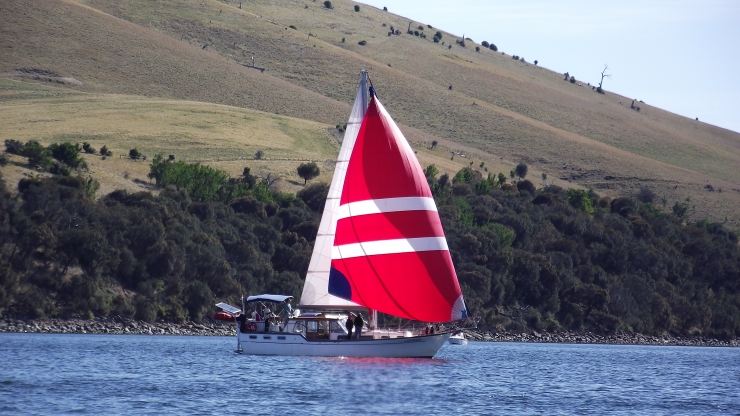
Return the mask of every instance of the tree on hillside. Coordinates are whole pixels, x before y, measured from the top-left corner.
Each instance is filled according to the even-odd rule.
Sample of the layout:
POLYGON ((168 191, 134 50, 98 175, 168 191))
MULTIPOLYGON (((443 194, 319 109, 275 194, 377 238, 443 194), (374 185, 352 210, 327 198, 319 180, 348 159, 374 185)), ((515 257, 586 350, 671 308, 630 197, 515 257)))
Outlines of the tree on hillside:
POLYGON ((60 144, 55 143, 50 146, 50 148, 53 158, 71 167, 76 168, 84 165, 85 163, 79 157, 81 147, 77 144, 73 145, 68 142, 60 144))
POLYGON ((83 142, 83 146, 82 147, 85 152, 85 153, 94 154, 95 154, 95 149, 87 142, 83 142))
POLYGON ((526 176, 528 172, 528 167, 525 163, 521 163, 516 166, 515 171, 516 175, 520 177, 518 178, 524 179, 526 176))
POLYGON ((426 178, 430 179, 434 179, 439 172, 438 168, 434 165, 436 164, 431 164, 426 167, 424 171, 425 175, 426 178))
POLYGON ((438 141, 434 140, 432 142, 431 149, 433 149, 438 145, 438 141))
POLYGON ((605 64, 605 66, 601 74, 601 80, 597 89, 597 92, 603 94, 602 84, 605 77, 611 78, 611 74, 606 74, 606 72, 608 69, 608 65, 605 64))
POLYGON ((22 147, 21 155, 27 157, 30 165, 36 167, 43 169, 48 169, 52 164, 50 149, 44 147, 35 140, 31 140, 22 147))
POLYGON ((129 157, 132 159, 138 159, 142 157, 143 155, 139 152, 137 148, 132 148, 134 149, 130 149, 129 153, 129 157))
POLYGON ((314 161, 309 163, 303 163, 297 168, 297 172, 300 177, 304 179, 304 186, 307 182, 307 181, 319 176, 320 172, 319 168, 314 161))

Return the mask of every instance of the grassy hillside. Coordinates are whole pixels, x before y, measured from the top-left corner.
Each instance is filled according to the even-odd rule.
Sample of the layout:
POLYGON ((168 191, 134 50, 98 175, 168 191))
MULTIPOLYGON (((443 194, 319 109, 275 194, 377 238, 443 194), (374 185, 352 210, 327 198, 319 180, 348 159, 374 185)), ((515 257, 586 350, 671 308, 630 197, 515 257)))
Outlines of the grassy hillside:
MULTIPOLYGON (((76 92, 57 86, 0 79, 0 117, 5 121, 0 132, 0 142, 10 139, 23 141, 36 140, 46 145, 68 141, 75 143, 89 142, 96 151, 105 145, 114 155, 104 160, 100 155, 82 154, 93 176, 101 182, 100 197, 116 189, 135 191, 152 189, 148 184, 149 162, 128 159, 129 150, 135 148, 150 157, 157 153, 175 156, 177 160, 202 163, 225 170, 234 178, 242 174, 244 167, 250 167, 252 173, 264 177, 271 175, 281 178, 275 185, 281 190, 294 193, 303 188, 303 180, 296 174, 296 166, 307 161, 317 161, 322 172, 317 180, 329 182, 333 173, 334 163, 342 135, 334 126, 247 109, 208 103, 178 100, 167 100, 126 95, 76 92), (254 159, 257 151, 265 153, 261 159, 254 159)), ((439 148, 433 150, 417 144, 420 159, 425 165, 434 163, 444 172, 453 174, 468 165, 467 158, 449 159, 447 150, 439 148)), ((0 170, 13 190, 20 178, 37 175, 22 157, 10 156, 13 162, 0 170)), ((493 164, 490 168, 505 171, 510 168, 504 164, 493 164)))
MULTIPOLYGON (((325 127, 346 121, 360 68, 368 69, 381 99, 419 151, 422 164, 435 163, 453 171, 473 159, 475 167, 483 160, 491 170, 508 172, 515 163, 526 161, 534 175, 544 172, 559 185, 578 184, 611 196, 634 193, 644 185, 671 204, 689 197, 695 207, 692 218, 727 219, 735 229, 740 218, 740 134, 698 122, 640 103, 640 113, 628 107, 632 99, 607 91, 606 95, 595 94, 589 87, 563 81, 563 75, 483 48, 477 53, 473 42, 467 41, 465 49, 455 44, 455 35, 443 32, 442 43, 430 41, 438 28, 429 28, 425 22, 412 22, 413 31, 422 26, 427 39, 405 34, 409 19, 363 5, 357 14, 352 2, 337 0, 330 11, 320 2, 284 1, 202 1, 88 0, 79 2, 46 0, 32 3, 9 1, 0 5, 0 68, 5 77, 29 81, 50 80, 72 91, 124 94, 214 103, 323 122, 325 127), (468 158, 451 160, 449 150, 465 153, 468 158), (433 151, 424 149, 435 139, 441 146, 433 151), (387 36, 391 25, 403 34, 387 36), (706 185, 724 192, 708 192, 706 185), (265 72, 249 67, 252 61, 265 72)), ((208 159, 248 157, 262 143, 224 137, 220 130, 213 130, 204 155, 188 157, 208 159), (226 143, 243 143, 246 154, 237 156, 226 143)), ((149 132, 136 133, 142 137, 158 137, 175 145, 179 131, 165 123, 149 132)), ((183 146, 197 153, 198 141, 184 136, 183 146)), ((239 170, 239 162, 220 162, 233 173, 239 170)), ((314 150, 302 148, 297 140, 294 149, 297 155, 314 150)), ((1 105, 12 105, 6 97, 1 105)))

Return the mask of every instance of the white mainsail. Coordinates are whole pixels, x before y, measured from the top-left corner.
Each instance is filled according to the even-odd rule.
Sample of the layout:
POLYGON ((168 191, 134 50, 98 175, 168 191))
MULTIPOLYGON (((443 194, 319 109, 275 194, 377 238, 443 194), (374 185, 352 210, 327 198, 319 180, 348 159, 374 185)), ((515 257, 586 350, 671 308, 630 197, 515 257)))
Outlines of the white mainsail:
POLYGON ((367 309, 355 303, 332 295, 328 293, 329 275, 331 266, 332 252, 339 212, 339 203, 345 179, 348 163, 364 117, 368 106, 367 72, 363 70, 361 74, 361 80, 347 125, 342 145, 340 150, 321 221, 318 231, 301 298, 299 307, 316 309, 320 308, 367 309))

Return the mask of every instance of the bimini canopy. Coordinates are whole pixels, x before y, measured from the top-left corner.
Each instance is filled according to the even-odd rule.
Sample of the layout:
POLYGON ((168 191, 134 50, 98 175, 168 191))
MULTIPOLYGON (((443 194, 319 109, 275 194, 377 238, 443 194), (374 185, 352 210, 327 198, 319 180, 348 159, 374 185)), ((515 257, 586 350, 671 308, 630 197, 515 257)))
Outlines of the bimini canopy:
POLYGON ((247 299, 247 302, 257 302, 262 301, 262 302, 266 301, 273 302, 282 302, 288 299, 292 299, 294 297, 292 296, 264 294, 262 295, 249 296, 247 299))

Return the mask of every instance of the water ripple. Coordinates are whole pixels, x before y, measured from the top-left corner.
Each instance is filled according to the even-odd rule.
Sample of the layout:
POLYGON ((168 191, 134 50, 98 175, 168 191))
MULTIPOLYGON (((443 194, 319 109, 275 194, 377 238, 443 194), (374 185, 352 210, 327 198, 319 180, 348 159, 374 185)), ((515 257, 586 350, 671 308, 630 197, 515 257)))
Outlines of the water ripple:
POLYGON ((445 345, 436 359, 372 359, 292 357, 265 357, 233 354, 234 338, 94 335, 0 334, 0 414, 318 414, 505 414, 509 415, 560 414, 651 414, 664 415, 737 413, 740 408, 740 349, 721 348, 535 344, 470 342, 467 346, 445 345))

